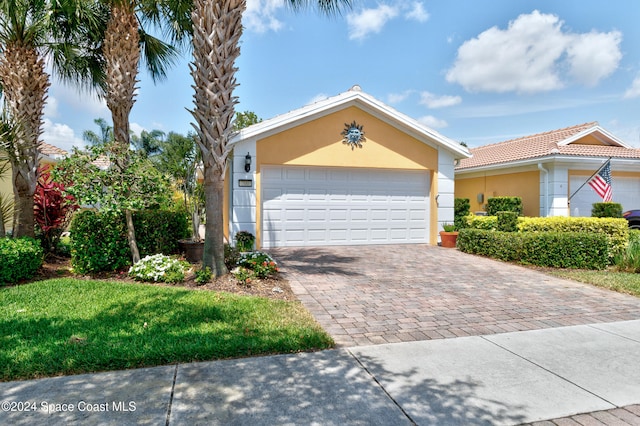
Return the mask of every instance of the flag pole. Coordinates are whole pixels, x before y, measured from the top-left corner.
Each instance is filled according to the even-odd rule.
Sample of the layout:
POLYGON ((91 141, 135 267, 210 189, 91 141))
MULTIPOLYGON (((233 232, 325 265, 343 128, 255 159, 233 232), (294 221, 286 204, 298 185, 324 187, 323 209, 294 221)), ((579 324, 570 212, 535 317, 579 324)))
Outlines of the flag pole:
POLYGON ((590 176, 574 193, 570 195, 568 201, 569 211, 570 209, 570 203, 572 198, 598 173, 611 161, 612 157, 609 157, 607 161, 602 164, 599 169, 590 176))

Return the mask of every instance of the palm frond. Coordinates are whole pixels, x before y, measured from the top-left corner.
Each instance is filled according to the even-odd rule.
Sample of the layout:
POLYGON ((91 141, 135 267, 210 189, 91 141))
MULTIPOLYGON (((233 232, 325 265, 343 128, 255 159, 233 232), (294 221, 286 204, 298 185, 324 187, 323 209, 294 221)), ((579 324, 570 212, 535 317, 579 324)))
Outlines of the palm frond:
POLYGON ((340 15, 345 10, 351 9, 352 5, 352 0, 286 0, 286 3, 294 10, 299 10, 308 7, 316 7, 321 12, 327 15, 340 15))
POLYGON ((168 69, 175 64, 179 57, 179 53, 177 49, 169 44, 151 35, 140 29, 139 33, 142 52, 142 58, 147 70, 155 83, 166 79, 168 69))

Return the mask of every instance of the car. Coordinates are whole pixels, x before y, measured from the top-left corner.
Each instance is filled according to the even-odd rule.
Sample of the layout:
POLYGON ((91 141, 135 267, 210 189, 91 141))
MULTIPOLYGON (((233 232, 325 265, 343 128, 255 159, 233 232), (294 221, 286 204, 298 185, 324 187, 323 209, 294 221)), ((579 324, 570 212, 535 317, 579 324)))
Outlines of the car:
POLYGON ((629 228, 632 229, 639 229, 640 231, 640 209, 636 210, 630 210, 623 213, 623 217, 628 220, 629 228))

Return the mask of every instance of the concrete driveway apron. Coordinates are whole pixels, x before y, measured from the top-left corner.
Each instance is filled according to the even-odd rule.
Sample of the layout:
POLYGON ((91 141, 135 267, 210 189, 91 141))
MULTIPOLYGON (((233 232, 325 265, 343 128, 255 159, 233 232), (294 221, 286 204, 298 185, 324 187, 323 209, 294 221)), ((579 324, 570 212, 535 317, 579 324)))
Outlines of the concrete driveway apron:
POLYGON ((336 342, 338 347, 345 347, 470 336, 627 320, 640 319, 640 299, 568 280, 552 277, 532 269, 467 254, 451 249, 425 245, 380 245, 376 246, 345 246, 302 248, 282 248, 270 250, 298 297, 336 342))

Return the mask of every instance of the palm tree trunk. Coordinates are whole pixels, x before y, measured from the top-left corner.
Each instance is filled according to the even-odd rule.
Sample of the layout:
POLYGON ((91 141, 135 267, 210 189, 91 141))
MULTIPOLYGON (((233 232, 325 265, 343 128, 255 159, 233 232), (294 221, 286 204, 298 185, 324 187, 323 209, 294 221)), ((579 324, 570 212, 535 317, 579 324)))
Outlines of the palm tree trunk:
POLYGON ((12 118, 17 125, 15 139, 9 157, 12 166, 15 203, 14 219, 15 223, 14 236, 34 236, 34 226, 33 197, 37 182, 37 170, 40 158, 39 147, 40 143, 39 139, 42 132, 42 118, 48 88, 50 84, 48 75, 45 71, 45 62, 39 55, 35 48, 17 44, 8 44, 0 57, 0 79, 12 118))
MULTIPOLYGON (((130 133, 129 116, 135 100, 135 93, 140 53, 138 23, 132 3, 113 3, 111 10, 111 15, 105 32, 104 53, 106 64, 106 103, 112 115, 114 139, 123 149, 119 151, 126 157, 119 160, 115 167, 125 169, 129 164, 128 152, 130 144, 130 133)), ((140 258, 131 211, 127 208, 125 212, 127 228, 127 236, 133 263, 137 263, 140 258)))
POLYGON ((105 32, 104 53, 106 64, 106 103, 112 115, 114 139, 128 148, 130 143, 129 124, 129 116, 134 103, 140 52, 138 28, 138 22, 132 5, 124 2, 118 2, 113 4, 109 21, 105 32))
POLYGON ((195 0, 192 14, 193 30, 193 53, 194 59, 190 67, 195 89, 194 99, 195 109, 191 112, 196 122, 193 126, 197 135, 196 139, 203 157, 205 181, 205 205, 206 209, 205 240, 203 267, 209 266, 217 277, 227 273, 224 263, 223 198, 224 178, 230 151, 228 145, 233 129, 234 108, 238 101, 232 94, 237 84, 235 77, 236 68, 234 64, 240 53, 239 42, 242 32, 241 18, 246 6, 245 0, 227 0, 221 1, 195 0))

